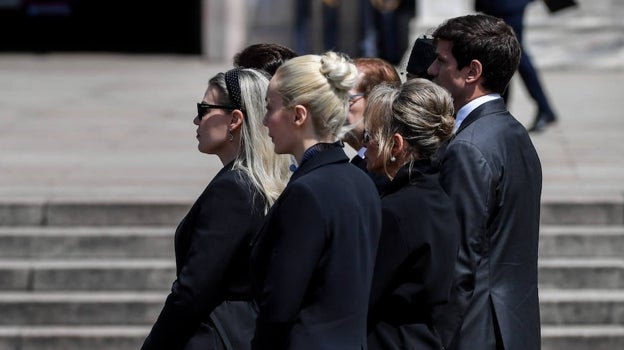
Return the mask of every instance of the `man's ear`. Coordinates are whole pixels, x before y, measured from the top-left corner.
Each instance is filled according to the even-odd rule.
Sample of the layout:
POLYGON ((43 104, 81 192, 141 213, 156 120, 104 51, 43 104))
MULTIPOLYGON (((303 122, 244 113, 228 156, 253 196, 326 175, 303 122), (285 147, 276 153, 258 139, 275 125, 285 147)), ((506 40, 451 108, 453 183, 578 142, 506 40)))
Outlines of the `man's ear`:
POLYGON ((229 130, 232 131, 238 130, 242 125, 244 119, 244 115, 241 110, 236 109, 232 112, 231 117, 231 121, 229 126, 229 130))
POLYGON ((308 115, 307 116, 308 113, 307 108, 301 105, 296 105, 294 108, 294 123, 299 126, 304 124, 307 119, 308 115))
POLYGON ((482 65, 480 61, 478 60, 473 59, 468 66, 468 73, 466 78, 466 82, 470 82, 472 83, 480 79, 480 78, 482 74, 482 65))

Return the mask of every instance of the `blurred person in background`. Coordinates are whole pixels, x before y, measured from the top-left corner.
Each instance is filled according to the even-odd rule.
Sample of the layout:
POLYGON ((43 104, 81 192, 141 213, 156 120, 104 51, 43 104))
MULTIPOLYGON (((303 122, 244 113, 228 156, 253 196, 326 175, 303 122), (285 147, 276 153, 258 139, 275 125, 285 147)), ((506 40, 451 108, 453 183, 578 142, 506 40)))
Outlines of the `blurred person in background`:
MULTIPOLYGON (((537 108, 536 114, 528 130, 531 132, 537 132, 542 131, 557 120, 556 116, 552 108, 544 90, 537 71, 523 44, 524 22, 524 16, 527 5, 534 0, 475 0, 475 10, 501 18, 512 27, 521 46, 521 57, 518 69, 522 80, 530 96, 536 104, 537 108)), ((503 95, 505 102, 509 104, 510 88, 509 85, 503 95)))

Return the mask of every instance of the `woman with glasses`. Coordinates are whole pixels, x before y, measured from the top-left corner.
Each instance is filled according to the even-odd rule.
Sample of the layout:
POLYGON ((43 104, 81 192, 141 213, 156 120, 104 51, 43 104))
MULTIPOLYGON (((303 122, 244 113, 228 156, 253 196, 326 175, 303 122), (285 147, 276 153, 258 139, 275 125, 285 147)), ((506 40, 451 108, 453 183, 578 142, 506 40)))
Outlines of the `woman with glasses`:
POLYGON ((267 95, 267 110, 264 123, 268 128, 276 154, 292 154, 298 163, 287 186, 267 215, 263 226, 252 245, 252 279, 259 312, 252 346, 253 350, 366 349, 366 316, 375 254, 380 227, 380 200, 373 183, 366 174, 350 164, 339 137, 347 115, 349 91, 356 81, 357 70, 347 57, 329 52, 322 55, 307 55, 294 58, 281 65, 271 80, 267 95))
POLYGON ((431 161, 441 144, 451 137, 454 123, 452 98, 444 89, 427 80, 418 78, 408 81, 399 87, 382 84, 374 89, 369 96, 365 113, 365 139, 367 164, 369 171, 384 175, 391 181, 382 196, 382 230, 377 253, 371 292, 368 319, 368 349, 441 349, 433 327, 433 310, 435 306, 446 302, 450 291, 460 236, 459 224, 451 201, 439 184, 438 171, 431 161))
POLYGON ((193 119, 197 129, 198 148, 200 152, 218 156, 223 166, 196 201, 175 232, 176 278, 161 313, 141 349, 249 349, 255 321, 255 312, 252 306, 249 276, 249 244, 265 215, 284 187, 288 176, 288 157, 274 155, 267 131, 262 124, 265 108, 264 100, 269 80, 266 74, 253 69, 236 68, 210 78, 202 102, 197 104, 197 116, 193 119))
MULTIPOLYGON (((358 153, 351 159, 351 163, 366 171, 366 161, 365 156, 366 148, 362 141, 364 130, 363 116, 368 96, 373 88, 381 83, 400 84, 401 80, 395 68, 388 62, 379 58, 357 58, 352 61, 358 70, 358 75, 356 83, 353 88, 349 91, 349 107, 347 118, 348 130, 343 137, 343 141, 353 148, 358 153)), ((384 187, 389 182, 386 176, 369 173, 375 184, 379 192, 382 192, 384 187)))

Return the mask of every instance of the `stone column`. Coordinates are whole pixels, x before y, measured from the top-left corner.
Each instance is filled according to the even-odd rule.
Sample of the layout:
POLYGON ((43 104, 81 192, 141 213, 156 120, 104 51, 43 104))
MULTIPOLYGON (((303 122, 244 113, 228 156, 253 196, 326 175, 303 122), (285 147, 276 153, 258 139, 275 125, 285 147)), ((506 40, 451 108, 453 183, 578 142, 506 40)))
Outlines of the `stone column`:
POLYGON ((247 35, 247 8, 245 0, 202 0, 202 55, 210 60, 222 60, 226 61, 231 60, 234 55, 246 45, 247 35))
POLYGON ((436 0, 416 0, 417 10, 417 15, 414 21, 412 33, 414 36, 413 41, 420 35, 428 33, 434 29, 446 19, 464 15, 474 12, 473 7, 474 0, 446 0, 442 1, 436 0))

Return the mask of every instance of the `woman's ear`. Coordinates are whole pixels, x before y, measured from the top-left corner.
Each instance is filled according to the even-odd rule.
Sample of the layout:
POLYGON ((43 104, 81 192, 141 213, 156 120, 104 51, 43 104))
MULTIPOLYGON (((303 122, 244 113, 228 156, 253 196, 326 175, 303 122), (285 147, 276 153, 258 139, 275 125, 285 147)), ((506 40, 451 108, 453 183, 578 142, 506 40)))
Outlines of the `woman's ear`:
POLYGON ((307 108, 301 105, 296 105, 294 108, 294 123, 299 126, 304 124, 307 119, 307 115, 308 113, 307 108))
POLYGON ((405 140, 400 133, 395 133, 392 137, 392 145, 391 152, 392 156, 396 157, 398 158, 401 154, 405 152, 405 148, 406 144, 405 140))
POLYGON ((231 120, 229 128, 230 131, 234 131, 239 129, 242 125, 244 118, 242 111, 235 109, 233 111, 231 115, 231 120))

